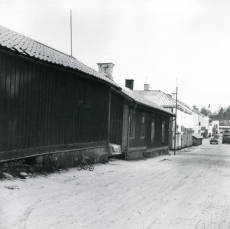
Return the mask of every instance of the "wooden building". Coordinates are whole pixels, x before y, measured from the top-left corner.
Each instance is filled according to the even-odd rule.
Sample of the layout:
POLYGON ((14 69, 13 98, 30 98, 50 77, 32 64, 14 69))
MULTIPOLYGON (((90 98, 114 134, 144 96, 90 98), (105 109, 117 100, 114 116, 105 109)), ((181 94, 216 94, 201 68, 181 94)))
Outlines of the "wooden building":
POLYGON ((194 133, 192 134, 193 138, 193 146, 195 146, 202 145, 202 142, 203 138, 200 134, 194 133))
POLYGON ((99 69, 104 70, 98 72, 81 63, 73 57, 60 52, 4 27, 0 26, 0 129, 0 162, 30 157, 40 157, 46 155, 55 156, 60 163, 71 163, 78 159, 79 155, 84 154, 88 155, 95 154, 99 161, 106 161, 108 157, 108 151, 109 143, 121 145, 127 158, 132 149, 143 150, 144 153, 148 153, 148 149, 158 148, 162 150, 168 148, 168 129, 169 117, 173 115, 159 106, 155 106, 144 98, 138 97, 115 83, 111 77, 113 63, 108 63, 104 65, 99 64, 99 69))
MULTIPOLYGON (((170 117, 176 116, 159 105, 158 105, 140 95, 138 92, 132 90, 133 86, 129 88, 122 87, 122 92, 134 101, 127 100, 124 102, 123 117, 123 126, 122 151, 124 152, 127 159, 134 159, 146 157, 151 157, 163 154, 168 154, 169 150, 169 123, 170 117)), ((126 81, 126 85, 130 85, 129 81, 126 81)))
MULTIPOLYGON (((192 145, 193 121, 192 110, 184 103, 179 100, 177 100, 177 118, 176 123, 177 125, 175 129, 175 120, 173 117, 170 121, 169 130, 170 128, 169 145, 170 149, 174 149, 175 146, 177 150, 178 149, 181 149, 187 147, 191 147, 192 145), (174 143, 176 139, 176 143, 174 145, 174 143)), ((145 84, 144 89, 145 90, 139 90, 137 91, 138 93, 151 101, 156 103, 175 114, 176 112, 176 104, 175 93, 171 94, 167 94, 159 90, 150 90, 148 84, 145 84)))

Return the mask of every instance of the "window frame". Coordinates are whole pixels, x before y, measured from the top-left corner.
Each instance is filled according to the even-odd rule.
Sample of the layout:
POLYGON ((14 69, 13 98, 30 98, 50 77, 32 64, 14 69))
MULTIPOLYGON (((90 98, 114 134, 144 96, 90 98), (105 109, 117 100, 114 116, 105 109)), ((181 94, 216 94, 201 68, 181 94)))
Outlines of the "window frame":
POLYGON ((134 139, 135 137, 135 112, 132 108, 130 111, 129 126, 129 137, 130 139, 134 139))
POLYGON ((150 138, 151 142, 154 142, 155 140, 155 117, 153 116, 151 120, 151 133, 150 138))
POLYGON ((140 129, 141 131, 140 136, 141 138, 145 138, 146 134, 145 135, 146 127, 145 129, 146 121, 146 114, 143 112, 141 112, 141 125, 140 129))
POLYGON ((162 125, 161 130, 162 128, 161 140, 163 144, 165 141, 165 121, 163 117, 162 121, 162 125))

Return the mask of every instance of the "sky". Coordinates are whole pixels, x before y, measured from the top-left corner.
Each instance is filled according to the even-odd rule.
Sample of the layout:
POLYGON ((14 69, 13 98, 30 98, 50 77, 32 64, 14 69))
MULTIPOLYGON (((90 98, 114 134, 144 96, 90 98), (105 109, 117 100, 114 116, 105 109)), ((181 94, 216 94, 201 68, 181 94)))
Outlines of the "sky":
POLYGON ((211 106, 211 111, 217 111, 221 106, 228 107, 230 103, 230 0, 72 0, 52 0, 48 1, 28 0, 0 0, 0 25, 4 26, 67 54, 71 54, 70 41, 70 9, 72 12, 73 56, 77 59, 93 69, 98 70, 97 63, 104 62, 111 62, 116 65, 113 70, 113 80, 119 84, 125 85, 125 79, 134 79, 134 90, 143 90, 145 83, 150 84, 152 90, 160 90, 168 94, 176 92, 176 85, 178 89, 178 99, 190 106, 196 105, 198 108, 211 106))

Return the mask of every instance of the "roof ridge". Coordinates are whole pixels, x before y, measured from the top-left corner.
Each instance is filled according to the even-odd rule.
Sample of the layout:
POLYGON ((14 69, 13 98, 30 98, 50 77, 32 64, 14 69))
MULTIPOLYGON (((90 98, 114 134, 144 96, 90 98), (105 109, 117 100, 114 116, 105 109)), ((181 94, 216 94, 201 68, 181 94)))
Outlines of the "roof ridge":
POLYGON ((8 28, 4 26, 0 25, 0 27, 2 27, 7 30, 11 31, 20 35, 33 41, 43 46, 45 46, 57 52, 67 56, 71 58, 76 59, 76 58, 70 55, 60 51, 47 45, 40 42, 34 39, 24 35, 14 30, 8 28))

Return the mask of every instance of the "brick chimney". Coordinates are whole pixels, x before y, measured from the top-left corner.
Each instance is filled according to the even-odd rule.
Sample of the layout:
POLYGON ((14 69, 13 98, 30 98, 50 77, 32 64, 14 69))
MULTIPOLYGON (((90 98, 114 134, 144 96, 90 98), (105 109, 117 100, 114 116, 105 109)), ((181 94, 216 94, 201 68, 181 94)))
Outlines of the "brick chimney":
POLYGON ((110 79, 111 80, 113 80, 113 76, 112 78, 113 72, 113 67, 116 66, 112 63, 97 63, 98 67, 98 72, 102 74, 106 77, 110 79))
POLYGON ((132 79, 126 79, 125 82, 125 87, 129 88, 129 89, 133 90, 134 84, 134 80, 132 79))
POLYGON ((144 84, 144 89, 145 91, 149 91, 150 89, 150 85, 148 84, 144 84))

